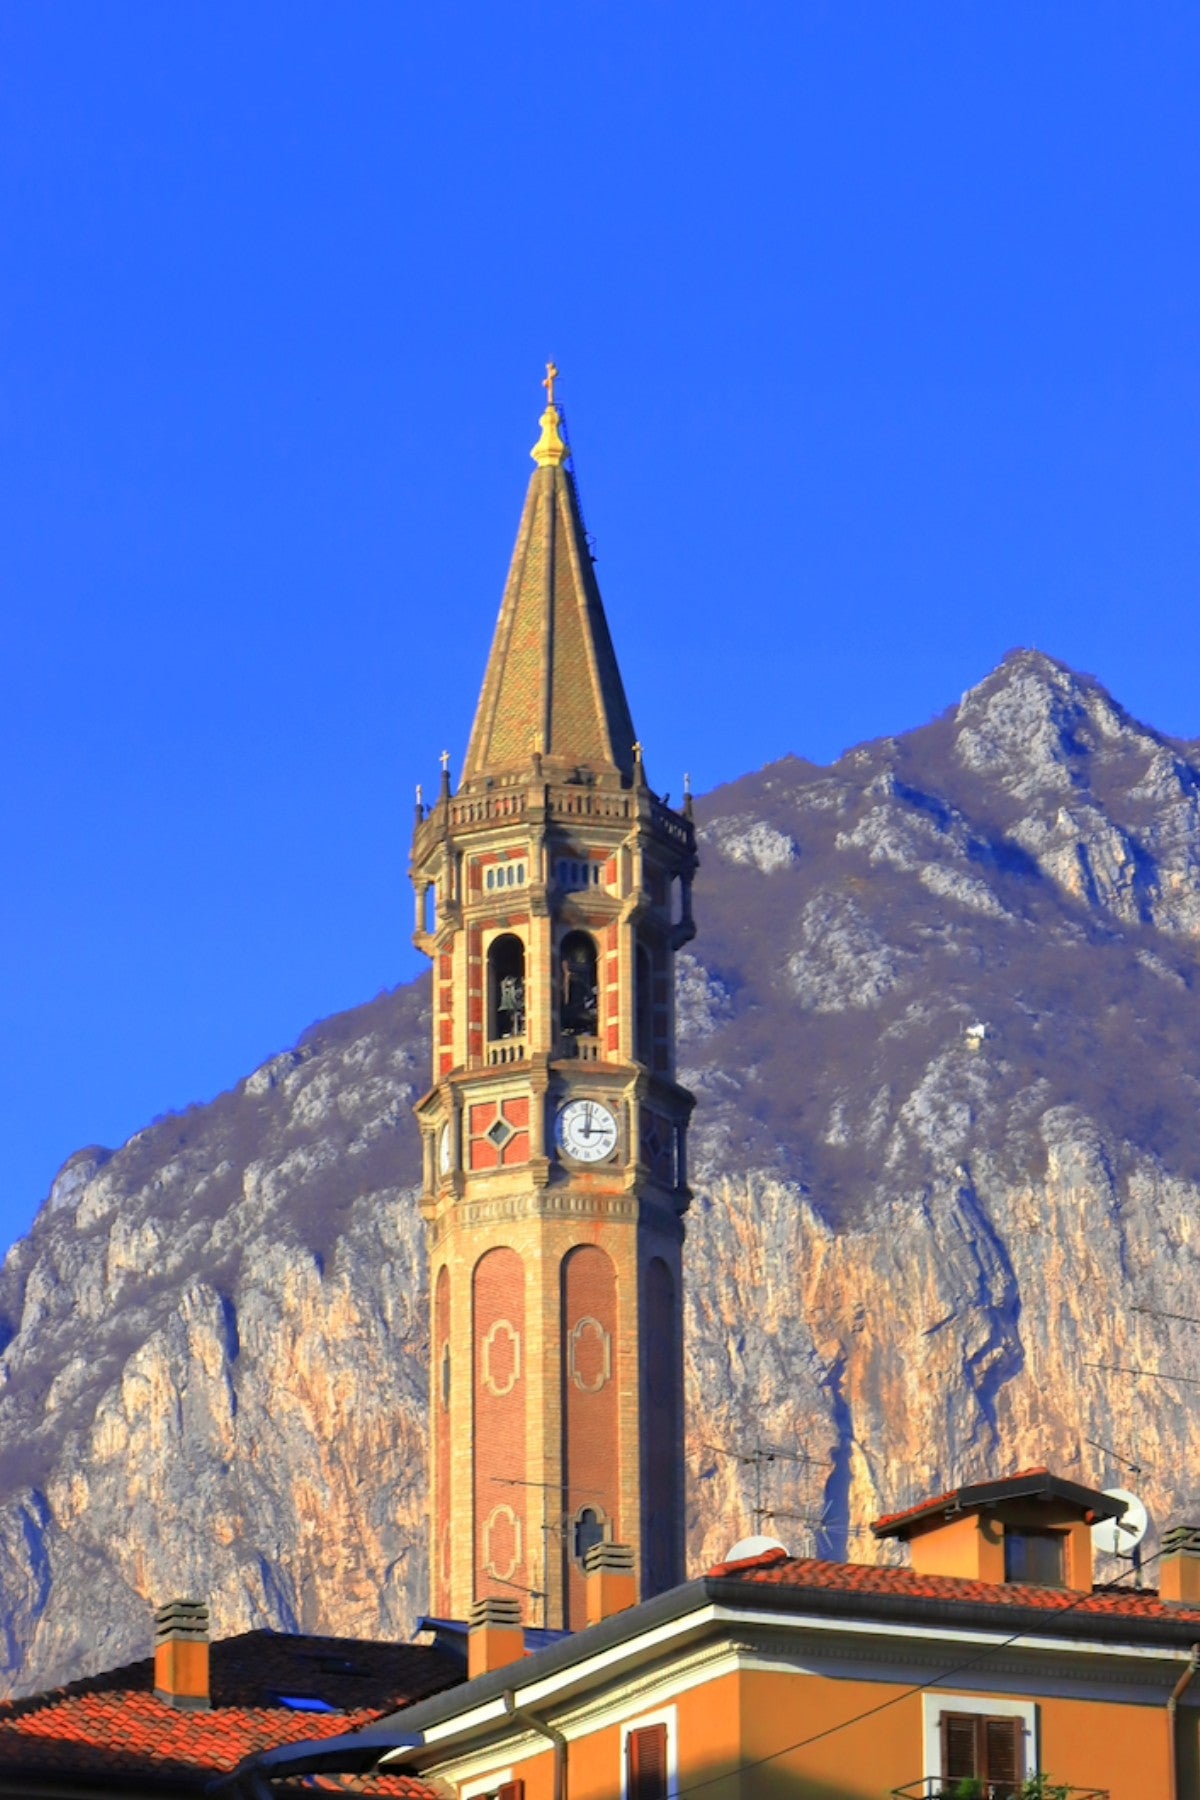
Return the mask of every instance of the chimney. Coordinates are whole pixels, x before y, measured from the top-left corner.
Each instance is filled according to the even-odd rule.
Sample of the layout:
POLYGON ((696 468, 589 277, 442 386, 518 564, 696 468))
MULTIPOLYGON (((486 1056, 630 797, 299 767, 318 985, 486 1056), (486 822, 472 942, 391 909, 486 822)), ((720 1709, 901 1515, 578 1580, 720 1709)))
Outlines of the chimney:
POLYGON ((1200 1527, 1181 1525, 1168 1529, 1164 1534, 1162 1540, 1158 1582, 1160 1598, 1169 1601, 1182 1601, 1194 1604, 1200 1600, 1200 1527))
POLYGON ((157 1697, 172 1706, 186 1710, 207 1710, 211 1707, 209 1669, 209 1613, 206 1605, 195 1600, 177 1599, 159 1607, 155 1615, 155 1692, 157 1697))
POLYGON ((590 1626, 635 1605, 638 1598, 632 1546, 601 1541, 589 1547, 584 1562, 586 1581, 586 1622, 590 1626))
POLYGON ((468 1678, 473 1679, 521 1659, 525 1653, 524 1634, 520 1614, 520 1602, 515 1599, 487 1598, 473 1602, 469 1620, 468 1651, 468 1678))

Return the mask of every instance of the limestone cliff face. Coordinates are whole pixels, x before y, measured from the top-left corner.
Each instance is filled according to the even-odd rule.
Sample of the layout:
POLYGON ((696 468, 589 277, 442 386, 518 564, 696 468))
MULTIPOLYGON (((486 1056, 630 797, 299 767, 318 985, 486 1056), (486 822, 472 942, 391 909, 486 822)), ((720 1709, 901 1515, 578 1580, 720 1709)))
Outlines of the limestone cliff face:
MULTIPOLYGON (((1200 1019, 1196 992, 1200 905, 1200 755, 1133 722, 1099 686, 1034 653, 1017 654, 932 726, 855 750, 828 770, 786 760, 702 803, 701 937, 680 967, 681 1062, 698 1096, 688 1261, 690 1545, 699 1566, 760 1520, 797 1549, 871 1557, 867 1520, 943 1484, 1040 1461, 1107 1486, 1130 1476, 1096 1442, 1147 1466, 1139 1484, 1159 1522, 1200 1515, 1200 1431, 1186 1384, 1095 1370, 1090 1363, 1199 1376, 1200 1317, 1200 1019)), ((26 1691, 146 1651, 151 1604, 186 1589, 208 1596, 221 1633, 260 1623, 364 1635, 405 1633, 424 1604, 424 1277, 411 1106, 427 1070, 423 983, 331 1020, 216 1102, 157 1123, 117 1152, 83 1151, 66 1165, 29 1236, 12 1248, 0 1277, 0 1584, 5 1684, 26 1691)))

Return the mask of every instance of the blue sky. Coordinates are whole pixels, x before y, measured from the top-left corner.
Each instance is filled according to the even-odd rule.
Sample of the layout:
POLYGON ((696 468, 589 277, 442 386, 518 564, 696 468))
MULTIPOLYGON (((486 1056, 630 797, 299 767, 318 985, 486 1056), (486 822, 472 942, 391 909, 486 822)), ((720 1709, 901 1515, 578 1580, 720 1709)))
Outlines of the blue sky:
POLYGON ((1200 408, 1197 93, 1200 13, 1193 5, 836 3, 304 4, 302 0, 45 0, 0 10, 0 574, 4 613, 0 1029, 9 1117, 0 1164, 0 1238, 24 1230, 61 1160, 89 1140, 115 1145, 158 1113, 219 1092, 318 1019, 415 973, 405 868, 413 782, 435 780, 440 749, 462 755, 529 470, 544 360, 556 357, 601 582, 654 782, 678 794, 684 767, 704 789, 791 750, 817 760, 935 714, 1018 644, 1032 643, 1098 674, 1130 708, 1169 731, 1200 735, 1197 477, 1200 408))

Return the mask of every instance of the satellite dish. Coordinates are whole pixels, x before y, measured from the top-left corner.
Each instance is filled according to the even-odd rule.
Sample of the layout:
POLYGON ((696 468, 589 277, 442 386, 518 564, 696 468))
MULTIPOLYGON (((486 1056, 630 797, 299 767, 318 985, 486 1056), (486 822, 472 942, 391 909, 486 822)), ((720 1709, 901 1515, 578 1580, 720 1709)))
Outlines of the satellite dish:
POLYGON ((761 1557, 776 1551, 782 1551, 787 1554, 786 1546, 774 1537, 762 1535, 753 1535, 738 1541, 726 1553, 724 1561, 729 1563, 761 1557))
POLYGON ((1105 1490, 1106 1497, 1125 1502, 1125 1513, 1119 1518, 1107 1518, 1099 1521, 1091 1527, 1093 1548, 1111 1556, 1128 1557, 1144 1539, 1149 1523, 1147 1510, 1141 1499, 1131 1491, 1119 1487, 1105 1490))

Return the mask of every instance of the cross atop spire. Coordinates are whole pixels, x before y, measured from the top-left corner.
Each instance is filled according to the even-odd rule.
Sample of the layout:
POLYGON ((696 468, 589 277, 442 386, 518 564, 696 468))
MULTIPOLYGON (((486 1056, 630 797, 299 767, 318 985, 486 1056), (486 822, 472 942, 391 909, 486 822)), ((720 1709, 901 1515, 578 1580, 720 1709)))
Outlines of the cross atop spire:
POLYGON ((556 365, 551 359, 546 365, 547 374, 541 383, 547 392, 548 400, 546 409, 540 417, 541 437, 531 452, 532 459, 541 467, 563 465, 570 451, 560 432, 561 417, 554 400, 554 387, 560 373, 556 365))

